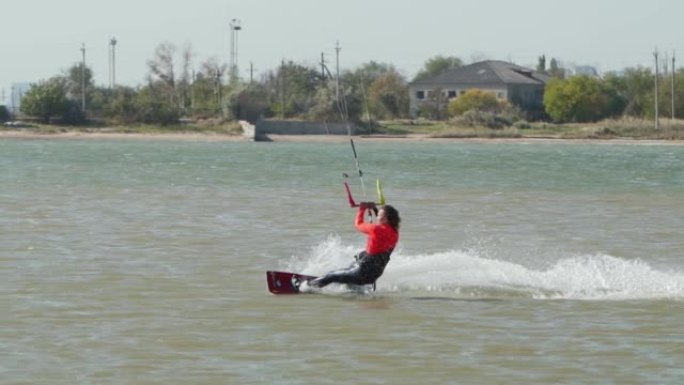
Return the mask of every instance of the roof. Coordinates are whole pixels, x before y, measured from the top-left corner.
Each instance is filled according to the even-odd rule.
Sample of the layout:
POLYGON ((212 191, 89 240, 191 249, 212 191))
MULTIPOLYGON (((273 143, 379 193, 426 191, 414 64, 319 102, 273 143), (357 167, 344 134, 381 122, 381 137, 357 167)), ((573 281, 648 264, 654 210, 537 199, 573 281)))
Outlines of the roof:
POLYGON ((471 84, 475 85, 492 84, 512 84, 545 85, 548 81, 550 77, 546 74, 523 67, 512 63, 501 61, 483 61, 449 70, 435 76, 413 82, 412 85, 433 85, 456 84, 471 84))

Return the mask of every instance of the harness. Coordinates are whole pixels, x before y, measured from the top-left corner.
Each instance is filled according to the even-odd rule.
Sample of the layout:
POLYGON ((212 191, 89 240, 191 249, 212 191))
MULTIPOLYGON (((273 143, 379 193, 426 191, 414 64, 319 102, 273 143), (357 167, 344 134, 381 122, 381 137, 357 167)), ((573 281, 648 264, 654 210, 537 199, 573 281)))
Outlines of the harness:
POLYGON ((357 262, 360 266, 362 273, 373 273, 378 277, 368 284, 372 285, 372 290, 375 291, 377 278, 381 276, 386 266, 390 262, 390 257, 393 251, 393 248, 379 254, 369 255, 364 251, 356 255, 355 258, 357 262), (367 271, 370 266, 371 271, 367 271))

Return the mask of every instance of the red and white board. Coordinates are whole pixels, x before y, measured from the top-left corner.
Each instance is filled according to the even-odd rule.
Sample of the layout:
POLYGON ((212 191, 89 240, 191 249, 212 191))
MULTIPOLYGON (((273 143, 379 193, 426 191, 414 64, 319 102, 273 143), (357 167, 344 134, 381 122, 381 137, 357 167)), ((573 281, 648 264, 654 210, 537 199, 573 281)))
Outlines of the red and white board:
POLYGON ((288 272, 274 271, 267 271, 266 273, 269 292, 273 294, 296 294, 300 293, 299 286, 301 282, 314 279, 318 277, 288 272))

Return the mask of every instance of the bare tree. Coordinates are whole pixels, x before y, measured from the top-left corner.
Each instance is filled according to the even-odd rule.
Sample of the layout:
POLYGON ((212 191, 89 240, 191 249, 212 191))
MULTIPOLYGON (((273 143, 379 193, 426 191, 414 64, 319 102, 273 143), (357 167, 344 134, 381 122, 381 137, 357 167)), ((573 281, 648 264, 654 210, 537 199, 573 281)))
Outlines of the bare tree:
POLYGON ((161 44, 157 47, 153 58, 148 60, 147 64, 150 70, 150 84, 161 88, 162 94, 166 95, 170 104, 176 108, 185 109, 190 101, 189 92, 191 81, 191 76, 190 72, 193 54, 191 46, 187 45, 182 51, 180 61, 180 77, 178 77, 175 66, 176 45, 166 42, 161 44))
POLYGON ((172 43, 167 42, 161 44, 156 48, 154 58, 147 61, 147 64, 150 70, 152 77, 156 77, 164 83, 164 85, 171 89, 175 89, 175 82, 174 63, 173 59, 175 54, 176 48, 172 43))

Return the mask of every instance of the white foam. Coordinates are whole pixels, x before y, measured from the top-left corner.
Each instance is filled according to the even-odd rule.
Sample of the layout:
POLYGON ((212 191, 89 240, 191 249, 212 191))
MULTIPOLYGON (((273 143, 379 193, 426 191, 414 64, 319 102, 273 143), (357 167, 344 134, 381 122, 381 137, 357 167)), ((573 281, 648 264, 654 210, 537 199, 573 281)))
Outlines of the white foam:
MULTIPOLYGON (((563 258, 555 262, 550 261, 548 268, 537 269, 489 256, 482 257, 483 252, 475 250, 455 250, 428 254, 406 255, 400 250, 395 250, 384 274, 378 282, 378 291, 393 292, 435 292, 495 296, 520 296, 544 299, 622 300, 641 299, 684 299, 684 273, 675 271, 658 271, 642 260, 629 260, 603 254, 581 255, 563 258)), ((313 248, 308 255, 301 257, 292 257, 286 267, 291 270, 313 275, 321 275, 328 271, 348 266, 353 260, 353 256, 362 246, 343 245, 338 236, 330 236, 326 241, 313 248)))

